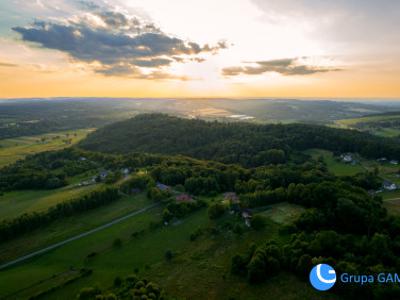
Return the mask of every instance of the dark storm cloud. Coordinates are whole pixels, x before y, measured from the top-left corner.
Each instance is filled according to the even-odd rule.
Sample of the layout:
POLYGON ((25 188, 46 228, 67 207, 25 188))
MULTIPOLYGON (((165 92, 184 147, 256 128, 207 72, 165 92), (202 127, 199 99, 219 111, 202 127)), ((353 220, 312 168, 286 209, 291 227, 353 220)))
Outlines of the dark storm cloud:
POLYGON ((222 41, 215 46, 203 45, 193 42, 184 40, 164 33, 152 23, 145 22, 135 17, 120 12, 102 8, 90 2, 82 1, 87 8, 94 10, 89 13, 78 18, 70 19, 63 22, 41 21, 35 21, 31 26, 20 26, 11 28, 21 35, 22 40, 35 43, 45 48, 58 50, 69 54, 73 59, 89 63, 96 62, 104 66, 101 73, 124 74, 139 67, 146 68, 158 68, 169 65, 172 61, 183 62, 193 59, 202 60, 196 56, 205 53, 215 53, 226 48, 226 44, 222 41))
POLYGON ((279 73, 283 75, 308 75, 318 73, 328 72, 333 71, 338 71, 341 69, 335 68, 319 67, 301 64, 297 58, 291 58, 287 59, 283 59, 263 61, 259 61, 242 66, 237 66, 225 68, 221 71, 224 76, 235 76, 243 74, 248 75, 257 75, 269 72, 274 72, 279 73))

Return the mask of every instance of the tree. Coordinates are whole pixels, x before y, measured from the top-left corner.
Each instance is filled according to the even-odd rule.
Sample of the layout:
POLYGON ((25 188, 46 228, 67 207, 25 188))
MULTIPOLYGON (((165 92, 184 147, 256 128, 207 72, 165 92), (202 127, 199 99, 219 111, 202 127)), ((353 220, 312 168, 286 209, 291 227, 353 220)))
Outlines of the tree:
POLYGON ((164 222, 169 222, 171 219, 172 221, 173 215, 168 208, 166 208, 163 211, 163 213, 162 217, 164 222))
POLYGON ((222 216, 224 213, 226 209, 225 206, 221 203, 213 203, 209 206, 208 210, 208 214, 210 219, 216 219, 222 216))
POLYGON ((122 240, 120 238, 116 238, 113 242, 113 247, 118 248, 122 246, 122 240))
POLYGON ((300 275, 302 276, 306 276, 311 271, 312 263, 312 258, 311 256, 307 254, 303 254, 299 259, 297 264, 296 267, 296 272, 300 275))
POLYGON ((279 260, 273 257, 268 257, 265 262, 265 268, 267 277, 274 276, 278 274, 280 270, 280 264, 279 260))
POLYGON ((116 278, 115 276, 114 282, 114 286, 118 287, 121 286, 122 282, 122 280, 118 275, 116 278))
POLYGON ((252 228, 258 231, 264 229, 266 225, 266 218, 260 215, 255 215, 251 220, 251 224, 252 228))
POLYGON ((248 274, 247 272, 248 279, 250 283, 259 283, 263 282, 266 278, 266 267, 264 258, 261 254, 257 253, 252 257, 252 258, 247 267, 248 274))
POLYGON ((172 260, 173 256, 174 256, 172 250, 168 250, 164 253, 166 254, 164 255, 166 260, 168 261, 172 260))

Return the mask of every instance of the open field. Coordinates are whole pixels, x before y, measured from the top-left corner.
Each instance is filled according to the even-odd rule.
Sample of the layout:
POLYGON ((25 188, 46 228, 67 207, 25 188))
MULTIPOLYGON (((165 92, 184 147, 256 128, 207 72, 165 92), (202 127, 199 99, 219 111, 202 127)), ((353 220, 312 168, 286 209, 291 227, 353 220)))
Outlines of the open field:
POLYGON ((46 227, 37 229, 31 233, 1 244, 0 249, 0 262, 2 263, 10 261, 24 255, 41 249, 52 244, 59 242, 85 231, 90 230, 132 212, 142 208, 152 203, 145 195, 138 195, 134 197, 130 196, 124 197, 117 201, 108 205, 80 214, 61 219, 46 227))
POLYGON ((400 115, 398 114, 391 114, 383 115, 385 114, 381 115, 378 115, 368 116, 357 118, 346 119, 338 120, 335 123, 344 127, 351 127, 351 126, 361 122, 369 122, 387 120, 392 120, 399 119, 400 115))
POLYGON ((271 207, 261 213, 260 214, 271 219, 273 221, 279 224, 283 224, 283 225, 292 223, 295 219, 296 220, 305 209, 301 206, 284 202, 285 203, 280 203, 269 206, 271 207))
MULTIPOLYGON (((151 267, 145 274, 150 274, 149 278, 155 278, 171 295, 175 295, 179 298, 189 299, 261 299, 259 295, 268 295, 268 299, 314 299, 320 296, 305 283, 290 275, 282 274, 270 280, 266 283, 258 286, 249 285, 244 279, 230 274, 231 256, 246 251, 248 245, 255 241, 261 242, 270 239, 275 239, 279 242, 283 237, 279 236, 278 231, 279 227, 276 223, 269 220, 265 229, 259 232, 250 230, 239 236, 229 231, 221 233, 215 236, 202 236, 194 242, 188 243, 184 250, 178 253, 177 257, 170 262, 163 261, 151 267)), ((327 299, 332 299, 329 294, 327 299)))
POLYGON ((46 151, 59 150, 70 146, 78 142, 87 136, 87 134, 93 131, 95 129, 80 129, 78 130, 74 130, 58 132, 33 136, 22 137, 0 140, 0 168, 23 158, 28 155, 46 151))
MULTIPOLYGON (((357 165, 352 165, 343 163, 334 158, 333 153, 329 151, 318 149, 314 149, 310 150, 307 150, 306 153, 317 159, 317 158, 322 156, 327 165, 328 169, 334 174, 338 176, 353 175, 359 172, 372 171, 377 169, 381 178, 392 182, 399 186, 400 186, 400 177, 397 175, 400 169, 400 165, 393 165, 388 162, 382 163, 373 160, 359 159, 357 165)), ((385 190, 377 195, 382 197, 384 201, 384 205, 388 210, 389 213, 399 215, 400 213, 400 189, 392 191, 385 190), (399 198, 399 201, 395 200, 399 198)))
POLYGON ((317 158, 322 157, 327 165, 329 171, 338 176, 351 176, 364 171, 364 168, 359 164, 353 165, 342 162, 338 159, 334 157, 332 152, 324 150, 318 149, 312 149, 305 151, 305 153, 310 155, 315 159, 319 159, 317 158))
POLYGON ((394 198, 386 199, 384 202, 384 206, 387 210, 390 215, 395 215, 399 216, 400 214, 400 194, 398 198, 394 198))
POLYGON ((397 191, 385 191, 380 194, 382 196, 383 200, 391 200, 400 199, 400 190, 395 190, 397 191))
MULTIPOLYGON (((92 269, 93 273, 47 295, 42 299, 74 299, 81 288, 95 284, 104 289, 110 288, 116 275, 123 277, 136 271, 143 276, 155 281, 165 288, 167 292, 180 298, 193 299, 228 299, 233 296, 237 299, 259 299, 260 294, 268 294, 277 298, 285 294, 288 299, 320 299, 319 295, 307 284, 290 275, 282 274, 263 285, 255 288, 247 284, 245 279, 230 275, 230 260, 233 255, 246 249, 251 241, 263 241, 271 238, 282 239, 278 234, 279 224, 269 220, 265 230, 257 232, 250 230, 239 236, 228 230, 212 236, 208 231, 192 242, 188 236, 198 228, 206 228, 224 223, 235 216, 228 216, 218 221, 209 221, 205 208, 167 227, 151 228, 150 223, 161 219, 161 208, 156 208, 102 231, 73 242, 20 265, 0 272, 0 296, 13 294, 19 299, 25 299, 27 295, 31 295, 63 283, 74 274, 67 273, 83 267, 92 269), (172 261, 166 261, 164 257, 167 250, 174 252, 172 261), (118 247, 112 245, 115 238, 122 239, 122 245, 118 247), (144 231, 136 237, 131 237, 132 233, 144 231), (89 253, 96 253, 89 259, 89 253)), ((334 299, 331 295, 327 295, 327 299, 334 299)))
POLYGON ((400 114, 383 114, 381 115, 376 115, 357 118, 337 120, 334 124, 335 127, 351 129, 357 129, 370 132, 372 134, 384 137, 398 137, 400 134, 400 128, 387 127, 389 125, 380 126, 382 122, 391 122, 396 121, 396 122, 400 121, 400 114), (362 126, 356 126, 362 122, 362 126))
POLYGON ((24 213, 45 211, 50 207, 62 202, 78 198, 100 188, 104 184, 98 184, 82 187, 76 187, 71 185, 54 190, 27 190, 8 192, 0 196, 0 220, 13 218, 24 213))

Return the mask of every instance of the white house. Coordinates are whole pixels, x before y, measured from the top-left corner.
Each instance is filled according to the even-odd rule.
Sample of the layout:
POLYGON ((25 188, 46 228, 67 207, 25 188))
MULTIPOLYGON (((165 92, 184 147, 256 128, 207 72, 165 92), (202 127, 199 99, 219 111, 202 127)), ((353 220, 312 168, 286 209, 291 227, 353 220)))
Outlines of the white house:
POLYGON ((383 184, 383 188, 386 190, 391 191, 398 189, 397 188, 396 184, 387 180, 384 180, 383 184))
POLYGON ((342 154, 341 157, 343 162, 348 163, 354 162, 353 161, 353 156, 349 153, 345 153, 347 154, 342 154))

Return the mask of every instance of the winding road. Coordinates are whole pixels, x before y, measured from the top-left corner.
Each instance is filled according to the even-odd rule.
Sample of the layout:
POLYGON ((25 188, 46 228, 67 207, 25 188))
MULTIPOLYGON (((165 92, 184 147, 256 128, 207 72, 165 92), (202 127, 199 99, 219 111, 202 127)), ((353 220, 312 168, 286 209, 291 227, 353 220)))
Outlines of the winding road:
POLYGON ((102 230, 108 228, 125 220, 135 216, 143 213, 155 207, 161 205, 158 203, 150 205, 119 218, 95 228, 77 235, 60 242, 54 244, 46 247, 42 249, 23 256, 9 262, 0 265, 0 270, 2 270, 29 259, 39 255, 60 247, 71 242, 82 238, 102 230))

